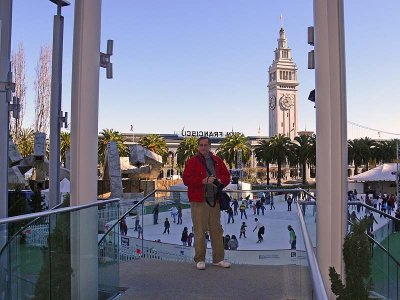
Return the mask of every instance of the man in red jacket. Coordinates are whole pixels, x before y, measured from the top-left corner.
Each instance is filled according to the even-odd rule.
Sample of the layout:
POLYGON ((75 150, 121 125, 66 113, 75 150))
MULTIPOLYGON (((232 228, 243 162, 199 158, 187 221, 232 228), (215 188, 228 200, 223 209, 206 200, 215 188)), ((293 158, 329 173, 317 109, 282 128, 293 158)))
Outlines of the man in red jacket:
POLYGON ((206 244, 205 237, 206 230, 210 232, 213 257, 213 264, 220 267, 229 268, 231 264, 224 260, 223 231, 220 219, 220 208, 216 196, 218 190, 214 182, 216 180, 225 187, 230 183, 230 175, 222 159, 210 152, 211 144, 208 137, 200 137, 198 140, 198 154, 190 158, 186 163, 183 175, 183 182, 188 188, 188 195, 191 206, 191 213, 194 230, 195 254, 194 259, 197 269, 204 270, 205 268, 206 244))

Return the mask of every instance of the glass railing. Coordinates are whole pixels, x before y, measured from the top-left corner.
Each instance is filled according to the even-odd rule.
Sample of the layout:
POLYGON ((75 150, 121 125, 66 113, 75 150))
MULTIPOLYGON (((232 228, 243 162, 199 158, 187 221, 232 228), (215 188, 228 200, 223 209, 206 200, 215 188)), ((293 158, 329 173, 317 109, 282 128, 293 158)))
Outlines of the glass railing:
POLYGON ((400 220, 391 215, 381 211, 378 207, 376 208, 359 201, 348 202, 349 214, 349 224, 348 229, 351 233, 352 223, 363 218, 369 217, 371 226, 368 229, 369 233, 370 247, 369 251, 371 256, 371 277, 373 285, 373 290, 376 295, 380 297, 384 297, 388 299, 399 299, 400 293, 400 279, 399 275, 400 271, 400 233, 398 232, 400 228, 400 220))
MULTIPOLYGON (((280 282, 282 293, 286 298, 311 299, 317 295, 311 274, 310 259, 313 266, 313 272, 319 272, 313 250, 310 256, 307 252, 303 231, 307 229, 306 225, 302 226, 297 214, 298 206, 293 201, 292 212, 288 211, 287 196, 299 194, 302 190, 241 190, 227 191, 233 200, 239 200, 237 208, 232 201, 233 221, 226 212, 221 212, 221 223, 224 230, 224 234, 235 235, 239 243, 238 250, 229 250, 229 245, 226 249, 225 258, 236 265, 265 266, 267 273, 269 267, 276 266, 282 267, 281 272, 285 272, 289 285, 280 282), (255 216, 266 226, 265 242, 257 244, 257 232, 253 233, 254 221, 255 216), (288 225, 292 225, 296 231, 297 239, 297 249, 292 250, 289 241, 288 225), (247 226, 246 237, 240 237, 240 228, 244 221, 247 226), (261 199, 263 192, 263 208, 255 205, 261 199), (241 212, 240 206, 243 202, 245 208, 245 214, 241 212), (274 207, 271 206, 271 195, 273 196, 274 207)), ((192 235, 193 229, 190 212, 190 206, 187 199, 187 190, 156 190, 137 202, 131 205, 120 218, 104 224, 104 234, 99 241, 98 246, 99 268, 99 285, 102 290, 113 290, 119 285, 110 278, 110 274, 126 274, 140 264, 144 259, 186 263, 193 263, 194 251, 194 239, 192 235), (181 240, 184 228, 187 228, 188 239, 181 240), (169 230, 165 230, 165 222, 168 217, 169 230)), ((206 264, 212 263, 211 244, 206 240, 207 246, 206 264)), ((120 284, 126 286, 141 281, 130 278, 128 283, 121 275, 120 284)), ((305 211, 312 216, 313 206, 305 211)), ((146 287, 135 286, 136 290, 146 287)), ((317 286, 318 291, 322 286, 317 286)), ((315 224, 315 212, 313 221, 315 224)))
MULTIPOLYGON (((118 199, 113 199, 80 206, 64 208, 38 213, 13 217, 0 220, 0 225, 7 227, 9 233, 14 230, 14 236, 8 242, 0 255, 0 268, 1 272, 0 283, 0 299, 71 299, 71 276, 75 270, 72 263, 73 243, 81 239, 81 232, 79 228, 91 223, 92 219, 106 222, 119 215, 115 216, 104 221, 100 218, 100 210, 118 210, 118 199)), ((94 253, 89 253, 91 249, 86 249, 87 253, 79 253, 86 257, 92 257, 94 253)), ((97 230, 89 233, 96 234, 101 230, 97 230)))

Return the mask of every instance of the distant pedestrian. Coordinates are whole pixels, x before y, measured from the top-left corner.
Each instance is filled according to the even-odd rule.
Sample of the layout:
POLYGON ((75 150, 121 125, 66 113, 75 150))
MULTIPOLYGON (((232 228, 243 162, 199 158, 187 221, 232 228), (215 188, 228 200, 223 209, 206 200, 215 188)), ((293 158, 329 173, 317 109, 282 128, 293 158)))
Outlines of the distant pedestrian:
POLYGON ((138 225, 137 231, 138 233, 138 238, 142 238, 143 240, 143 229, 141 225, 138 225))
POLYGON ((371 212, 369 216, 368 217, 368 231, 370 231, 372 233, 374 229, 373 230, 374 221, 377 225, 378 223, 372 212, 371 212))
POLYGON ((164 230, 163 234, 165 234, 167 232, 169 235, 170 231, 170 223, 168 219, 169 218, 166 218, 164 224, 164 230))
POLYGON ((191 247, 192 245, 194 235, 192 231, 188 236, 188 246, 191 247))
POLYGON ((245 239, 246 237, 246 230, 247 226, 245 222, 242 222, 242 224, 240 230, 240 234, 239 238, 243 237, 242 236, 242 234, 245 239))
POLYGON ((178 213, 178 210, 176 206, 174 205, 171 209, 171 215, 173 219, 173 223, 176 223, 176 217, 178 213))
POLYGON ((288 225, 288 229, 290 238, 289 242, 291 246, 291 249, 294 250, 296 249, 296 240, 297 238, 294 230, 291 225, 288 225))
POLYGON ((239 245, 238 246, 238 241, 235 235, 232 235, 231 239, 228 242, 228 246, 229 250, 237 250, 239 245))
POLYGON ((126 237, 128 230, 128 228, 126 223, 126 219, 124 218, 122 218, 120 222, 120 229, 121 235, 125 235, 126 237))
POLYGON ((233 206, 234 215, 238 215, 238 210, 239 204, 237 199, 234 199, 231 205, 232 206, 233 206))
POLYGON ((270 210, 274 209, 275 210, 274 202, 274 198, 271 192, 270 201, 270 210))
POLYGON ((136 213, 135 222, 135 227, 134 231, 138 231, 138 227, 140 222, 140 219, 139 212, 136 213))
POLYGON ((156 224, 158 224, 159 207, 159 204, 156 204, 153 210, 153 222, 154 226, 156 224))
POLYGON ((244 201, 242 201, 239 209, 241 214, 241 218, 242 220, 244 214, 245 218, 246 219, 247 219, 246 208, 246 203, 245 205, 244 201))
POLYGON ((287 201, 287 210, 289 211, 293 210, 291 208, 293 200, 291 196, 288 196, 287 201))
POLYGON ((180 206, 179 205, 177 209, 178 211, 178 220, 177 224, 182 224, 182 207, 180 206))
POLYGON ((233 211, 231 207, 229 207, 226 212, 227 212, 228 216, 228 222, 227 222, 229 225, 231 219, 233 224, 234 222, 234 215, 233 211))
POLYGON ((229 248, 228 244, 230 239, 230 235, 225 235, 227 236, 223 237, 223 241, 224 249, 226 250, 230 249, 229 248))
POLYGON ((187 246, 188 244, 188 228, 186 227, 184 227, 181 237, 181 241, 183 246, 187 246))
POLYGON ((259 219, 257 218, 255 218, 256 225, 254 229, 253 228, 253 233, 258 227, 258 239, 257 243, 261 243, 263 240, 263 236, 265 232, 265 228, 263 224, 257 220, 259 219))

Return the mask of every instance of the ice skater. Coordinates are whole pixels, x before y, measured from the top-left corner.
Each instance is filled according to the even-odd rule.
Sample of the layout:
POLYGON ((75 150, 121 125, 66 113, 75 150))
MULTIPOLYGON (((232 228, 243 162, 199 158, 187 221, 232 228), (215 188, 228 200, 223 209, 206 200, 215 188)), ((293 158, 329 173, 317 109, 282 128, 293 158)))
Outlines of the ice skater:
POLYGON ((230 222, 231 219, 233 224, 234 222, 234 213, 231 207, 229 207, 227 211, 226 211, 228 215, 228 220, 227 224, 231 223, 230 222))
POLYGON ((259 219, 257 218, 255 218, 256 225, 254 229, 253 230, 254 233, 257 228, 258 228, 258 239, 257 243, 259 243, 263 242, 263 236, 265 232, 265 228, 263 224, 257 220, 259 219))
POLYGON ((288 225, 288 229, 290 238, 289 242, 291 246, 291 249, 294 250, 296 249, 296 240, 297 238, 294 230, 291 225, 288 225))
POLYGON ((165 234, 167 232, 169 235, 170 231, 170 223, 168 219, 169 218, 166 218, 164 224, 164 230, 163 234, 165 234))
POLYGON ((240 234, 239 238, 243 237, 242 236, 242 234, 245 239, 246 237, 246 230, 247 226, 245 222, 242 222, 242 224, 240 230, 240 234))
POLYGON ((246 203, 245 205, 244 201, 242 201, 239 209, 241 214, 241 218, 242 220, 244 214, 245 218, 246 219, 247 219, 246 208, 246 203))

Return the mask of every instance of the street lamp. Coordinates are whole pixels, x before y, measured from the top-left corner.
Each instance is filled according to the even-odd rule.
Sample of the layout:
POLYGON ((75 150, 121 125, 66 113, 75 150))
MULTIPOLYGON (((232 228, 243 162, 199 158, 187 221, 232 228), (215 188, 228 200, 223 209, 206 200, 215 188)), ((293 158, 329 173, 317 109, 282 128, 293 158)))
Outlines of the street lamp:
POLYGON ((62 78, 62 65, 63 43, 64 18, 61 14, 61 8, 70 5, 69 1, 63 0, 49 0, 53 3, 57 5, 57 15, 54 16, 53 31, 52 65, 51 97, 50 112, 50 151, 49 174, 49 191, 50 199, 49 208, 53 207, 60 202, 60 190, 59 186, 60 178, 60 131, 62 123, 67 127, 67 113, 63 114, 61 110, 62 78))

